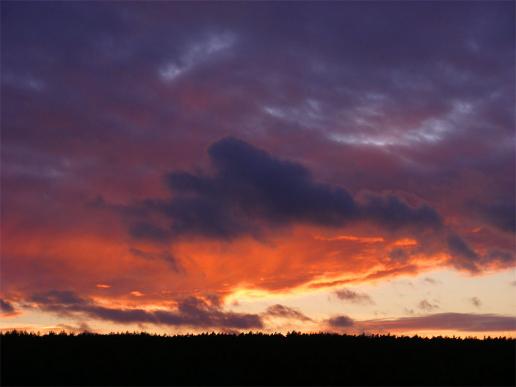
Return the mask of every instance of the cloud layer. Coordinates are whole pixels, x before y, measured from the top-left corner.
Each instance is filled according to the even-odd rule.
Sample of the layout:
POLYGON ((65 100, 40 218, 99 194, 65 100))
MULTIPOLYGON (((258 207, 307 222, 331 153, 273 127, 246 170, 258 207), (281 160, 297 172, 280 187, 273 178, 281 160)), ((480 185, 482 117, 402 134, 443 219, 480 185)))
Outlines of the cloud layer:
POLYGON ((370 329, 379 329, 387 331, 394 331, 441 330, 471 332, 485 332, 483 331, 494 332, 499 331, 512 332, 516 330, 516 317, 510 316, 504 316, 493 314, 443 313, 415 317, 406 317, 390 320, 375 320, 363 322, 364 326, 370 329))
MULTIPOLYGON (((46 3, 1 2, 1 170, 2 310, 8 313, 39 293, 42 314, 59 311, 99 319, 160 321, 171 326, 260 326, 260 319, 226 313, 223 300, 245 288, 260 291, 294 293, 302 289, 334 291, 358 282, 379 282, 432 269, 457 270, 474 278, 514 267, 515 194, 514 109, 514 4, 510 2, 417 2, 239 3, 104 3, 97 5, 79 2, 46 3), (73 289, 76 299, 50 297, 54 289, 73 289), (213 294, 221 300, 219 306, 206 301, 213 294)), ((300 321, 305 310, 271 308, 268 320, 300 321)), ((365 308, 367 299, 340 292, 348 306, 365 308)), ((433 295, 420 295, 410 306, 423 298, 434 306, 433 295)), ((461 302, 476 309, 466 294, 461 302)))
POLYGON ((192 328, 217 328, 256 329, 264 327, 259 315, 225 312, 221 311, 220 306, 215 303, 193 297, 188 298, 178 303, 176 311, 164 310, 146 310, 137 308, 129 309, 121 309, 102 306, 90 300, 82 298, 70 291, 51 291, 46 293, 33 295, 30 300, 43 310, 64 315, 84 315, 95 319, 106 320, 116 323, 125 324, 138 323, 142 324, 146 323, 169 326, 186 326, 192 328))
POLYGON ((344 188, 317 182, 302 164, 277 158, 249 144, 234 138, 225 138, 211 145, 208 151, 215 173, 211 175, 176 172, 170 173, 166 179, 173 195, 170 201, 148 200, 143 203, 146 209, 159 211, 168 216, 172 224, 169 230, 162 230, 149 224, 145 232, 137 224, 132 230, 133 236, 150 236, 156 238, 166 235, 191 234, 217 238, 230 238, 245 234, 258 234, 261 226, 276 226, 305 223, 329 227, 340 227, 350 222, 369 221, 391 229, 409 229, 413 232, 422 229, 436 230, 442 227, 442 219, 436 210, 425 204, 411 206, 402 199, 394 195, 382 195, 367 193, 357 200, 344 188))

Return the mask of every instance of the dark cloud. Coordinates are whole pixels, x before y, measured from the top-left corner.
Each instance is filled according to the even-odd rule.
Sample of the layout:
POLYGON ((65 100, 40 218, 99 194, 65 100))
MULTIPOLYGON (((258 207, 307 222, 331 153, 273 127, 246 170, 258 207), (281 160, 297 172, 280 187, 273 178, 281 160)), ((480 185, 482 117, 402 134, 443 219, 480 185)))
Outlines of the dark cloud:
POLYGON ((484 204, 477 204, 473 206, 473 209, 477 210, 482 218, 483 218, 492 225, 504 231, 512 233, 516 232, 516 205, 513 197, 505 201, 495 200, 492 202, 484 204))
POLYGON ((415 229, 439 229, 442 225, 442 218, 436 210, 425 204, 415 207, 410 206, 400 198, 391 194, 387 195, 379 195, 368 193, 363 196, 363 201, 360 213, 367 219, 370 219, 381 224, 389 229, 409 226, 415 229))
POLYGON ((483 259, 484 261, 488 261, 499 262, 503 264, 508 266, 513 265, 516 261, 515 254, 515 250, 496 249, 492 249, 487 253, 483 259))
POLYGON ((329 326, 333 328, 343 328, 352 327, 355 323, 353 319, 347 316, 343 315, 339 316, 336 316, 331 318, 327 321, 329 326))
POLYGON ((141 309, 118 309, 101 306, 88 299, 80 297, 69 291, 50 291, 50 292, 32 295, 30 301, 35 302, 40 309, 64 315, 86 315, 94 319, 105 320, 121 324, 142 323, 175 326, 184 326, 196 328, 220 328, 255 329, 264 327, 259 315, 228 312, 221 311, 220 305, 193 297, 188 298, 178 301, 177 311, 159 310, 152 311, 141 309))
POLYGON ((290 319, 304 321, 311 321, 311 319, 299 311, 295 309, 279 304, 275 304, 267 308, 267 309, 263 315, 267 316, 290 319))
POLYGON ((3 299, 0 299, 0 312, 3 314, 7 315, 15 313, 15 309, 13 305, 8 301, 3 299))
POLYGON ((297 221, 326 225, 342 225, 346 219, 355 215, 356 207, 351 195, 343 189, 331 187, 314 181, 307 169, 296 163, 275 158, 267 153, 235 138, 225 138, 212 145, 209 149, 209 156, 216 170, 215 176, 192 175, 184 172, 170 174, 168 178, 169 185, 175 194, 183 196, 173 199, 168 211, 174 222, 174 230, 181 232, 198 232, 210 235, 230 235, 248 231, 251 226, 248 219, 258 217, 275 224, 286 224, 297 221))
POLYGON ((439 313, 430 315, 417 317, 406 317, 390 320, 377 320, 361 321, 360 323, 363 327, 371 329, 380 329, 389 331, 398 330, 450 330, 478 332, 489 331, 516 331, 516 317, 493 314, 444 313, 439 313))
POLYGON ((433 310, 437 309, 440 307, 436 304, 433 304, 427 300, 426 299, 421 301, 417 305, 419 309, 429 312, 433 310))
POLYGON ((475 272, 479 270, 477 265, 481 259, 479 255, 465 242, 462 238, 455 234, 450 234, 447 239, 447 242, 450 253, 452 256, 452 263, 459 268, 466 269, 470 271, 475 272))
POLYGON ((368 294, 357 292, 347 289, 342 289, 340 290, 335 291, 335 295, 341 300, 346 301, 357 304, 374 304, 374 302, 368 294))
MULTIPOLYGON (((168 216, 172 222, 171 231, 175 234, 198 234, 210 237, 228 238, 247 233, 259 234, 260 222, 278 226, 299 222, 331 227, 337 227, 353 221, 371 221, 388 229, 437 230, 442 226, 442 220, 437 211, 425 204, 413 206, 393 194, 382 195, 364 192, 357 200, 344 188, 317 182, 306 168, 298 163, 277 158, 243 141, 233 138, 225 138, 211 145, 208 152, 215 171, 212 176, 201 173, 176 172, 170 173, 166 180, 173 194, 171 201, 147 200, 148 210, 160 211, 168 216)), ((147 225, 139 235, 163 236, 162 232, 147 232, 147 225)))
POLYGON ((44 305, 46 307, 58 306, 62 305, 69 306, 79 306, 87 303, 87 301, 72 291, 53 290, 43 293, 38 293, 31 296, 30 301, 40 304, 44 305))

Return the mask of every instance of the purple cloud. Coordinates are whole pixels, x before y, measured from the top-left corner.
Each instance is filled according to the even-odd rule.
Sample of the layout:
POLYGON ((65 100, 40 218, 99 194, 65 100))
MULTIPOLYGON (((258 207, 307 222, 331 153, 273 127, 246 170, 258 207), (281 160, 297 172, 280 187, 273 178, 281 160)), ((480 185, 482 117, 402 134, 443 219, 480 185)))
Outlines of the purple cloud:
POLYGON ((342 289, 340 290, 335 291, 335 295, 341 300, 346 301, 357 304, 374 304, 374 302, 368 294, 357 292, 347 289, 342 289))
POLYGON ((389 331, 400 330, 453 330, 467 332, 502 331, 516 331, 516 317, 503 315, 491 314, 455 313, 440 313, 430 315, 414 317, 404 317, 396 319, 384 320, 375 320, 361 321, 360 323, 364 328, 385 330, 389 331))
POLYGON ((228 312, 222 311, 219 305, 193 297, 187 298, 178 302, 177 311, 161 310, 152 311, 141 309, 118 309, 101 306, 88 299, 83 298, 70 291, 54 291, 33 295, 30 301, 34 302, 42 310, 64 315, 85 315, 91 318, 109 321, 122 324, 141 323, 174 326, 184 326, 198 328, 220 328, 255 329, 264 327, 259 315, 228 312))

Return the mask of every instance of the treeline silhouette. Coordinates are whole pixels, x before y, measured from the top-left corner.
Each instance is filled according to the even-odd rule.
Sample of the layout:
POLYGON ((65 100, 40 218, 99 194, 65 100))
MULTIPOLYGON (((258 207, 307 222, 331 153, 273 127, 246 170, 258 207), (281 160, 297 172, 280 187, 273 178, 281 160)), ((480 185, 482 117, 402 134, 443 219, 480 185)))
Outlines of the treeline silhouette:
POLYGON ((434 385, 498 385, 515 386, 515 366, 516 340, 507 338, 468 339, 437 337, 431 338, 384 335, 358 336, 331 334, 303 334, 294 332, 286 335, 254 333, 238 334, 213 334, 167 336, 133 333, 103 335, 87 333, 76 334, 54 333, 43 335, 15 331, 1 334, 1 385, 8 385, 200 385, 434 385))

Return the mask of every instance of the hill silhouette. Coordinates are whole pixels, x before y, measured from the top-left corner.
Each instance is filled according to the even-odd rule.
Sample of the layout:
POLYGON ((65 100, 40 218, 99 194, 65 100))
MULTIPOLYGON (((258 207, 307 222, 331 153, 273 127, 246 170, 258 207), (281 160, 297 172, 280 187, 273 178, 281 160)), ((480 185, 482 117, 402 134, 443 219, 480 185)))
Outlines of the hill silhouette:
POLYGON ((357 336, 330 334, 302 334, 293 332, 286 335, 253 333, 239 334, 210 334, 175 336, 164 336, 145 334, 114 334, 104 335, 85 333, 75 335, 66 333, 41 335, 13 331, 1 334, 1 385, 251 385, 497 385, 514 386, 515 380, 516 340, 507 338, 467 339, 438 337, 430 338, 385 335, 357 336))

